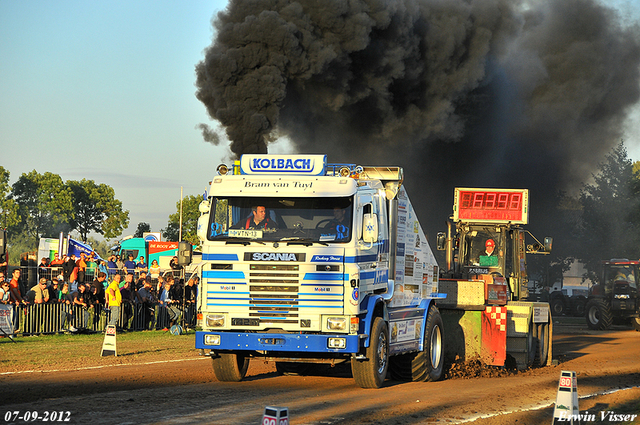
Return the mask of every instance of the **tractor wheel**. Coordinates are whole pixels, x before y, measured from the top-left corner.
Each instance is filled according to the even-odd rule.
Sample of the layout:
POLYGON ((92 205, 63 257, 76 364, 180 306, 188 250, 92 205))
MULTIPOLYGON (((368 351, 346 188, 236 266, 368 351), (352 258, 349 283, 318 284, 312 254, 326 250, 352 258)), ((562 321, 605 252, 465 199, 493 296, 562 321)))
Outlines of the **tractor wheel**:
POLYGON ((575 300, 572 311, 573 315, 577 317, 582 317, 586 314, 585 313, 586 300, 581 298, 576 300, 575 300))
POLYGON ((551 310, 552 314, 554 317, 558 317, 562 315, 565 310, 565 307, 563 302, 559 297, 555 297, 557 298, 552 299, 550 303, 551 310))
POLYGON ((601 299, 595 298, 588 301, 585 308, 585 317, 589 328, 595 330, 604 330, 609 328, 614 320, 609 306, 601 299))
POLYGON ((386 377, 389 364, 389 341, 388 326, 381 317, 376 317, 371 328, 370 339, 370 345, 366 348, 365 355, 367 360, 361 361, 354 358, 351 359, 351 365, 353 377, 358 385, 363 388, 381 388, 386 377))
POLYGON ((280 375, 291 376, 298 376, 306 374, 309 370, 312 364, 306 363, 280 362, 275 362, 276 370, 280 375))
POLYGON ((442 319, 437 307, 432 306, 429 311, 425 328, 423 351, 401 355, 390 358, 389 371, 392 378, 396 380, 409 381, 436 381, 442 378, 444 370, 444 357, 443 324, 442 319))
POLYGON ((249 358, 243 355, 227 353, 221 353, 219 358, 212 358, 213 364, 213 371, 218 381, 225 382, 237 382, 243 379, 247 372, 249 364, 249 358))
POLYGON ((549 323, 542 323, 537 325, 537 349, 534 364, 538 366, 542 367, 546 366, 548 358, 549 350, 549 323))

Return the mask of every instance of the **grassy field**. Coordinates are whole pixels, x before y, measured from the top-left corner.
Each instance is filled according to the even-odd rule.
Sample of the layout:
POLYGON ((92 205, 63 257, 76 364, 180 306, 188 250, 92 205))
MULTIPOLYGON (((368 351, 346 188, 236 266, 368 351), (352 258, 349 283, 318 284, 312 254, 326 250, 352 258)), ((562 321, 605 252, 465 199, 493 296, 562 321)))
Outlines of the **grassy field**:
POLYGON ((184 335, 172 335, 168 332, 158 331, 119 333, 116 338, 117 357, 101 357, 102 346, 104 339, 104 335, 100 333, 87 335, 58 335, 14 338, 15 343, 8 338, 0 338, 0 373, 33 370, 37 371, 87 367, 103 365, 140 363, 167 360, 173 360, 198 357, 198 352, 195 348, 195 332, 184 335))

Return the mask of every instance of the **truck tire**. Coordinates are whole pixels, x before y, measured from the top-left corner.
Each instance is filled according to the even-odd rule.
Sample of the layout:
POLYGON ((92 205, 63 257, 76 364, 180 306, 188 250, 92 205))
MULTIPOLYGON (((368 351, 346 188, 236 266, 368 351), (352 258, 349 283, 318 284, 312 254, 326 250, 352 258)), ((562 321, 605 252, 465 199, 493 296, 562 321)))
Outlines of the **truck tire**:
POLYGON ((444 353, 443 324, 441 316, 437 307, 431 306, 427 317, 427 321, 425 327, 424 346, 422 351, 396 356, 390 358, 389 371, 392 378, 396 380, 409 381, 437 381, 442 378, 444 370, 444 353))
POLYGON ((312 364, 306 363, 282 362, 275 362, 276 370, 280 375, 291 376, 298 376, 306 374, 309 370, 312 364))
POLYGON ((376 317, 371 328, 370 339, 370 345, 366 348, 365 353, 367 360, 363 361, 356 360, 353 356, 351 362, 352 373, 355 380, 358 385, 363 388, 379 388, 382 386, 387 374, 389 363, 389 342, 388 327, 385 321, 380 317, 376 317))
POLYGON ((589 328, 593 330, 604 330, 609 328, 613 321, 613 317, 610 308, 602 299, 595 298, 588 301, 585 308, 585 317, 589 328))
POLYGON ((242 380, 245 376, 247 372, 249 364, 249 357, 240 354, 222 353, 216 358, 212 358, 213 368, 214 373, 218 381, 225 382, 237 382, 242 380))
POLYGON ((634 330, 636 331, 640 331, 640 318, 632 318, 631 320, 631 324, 634 330))

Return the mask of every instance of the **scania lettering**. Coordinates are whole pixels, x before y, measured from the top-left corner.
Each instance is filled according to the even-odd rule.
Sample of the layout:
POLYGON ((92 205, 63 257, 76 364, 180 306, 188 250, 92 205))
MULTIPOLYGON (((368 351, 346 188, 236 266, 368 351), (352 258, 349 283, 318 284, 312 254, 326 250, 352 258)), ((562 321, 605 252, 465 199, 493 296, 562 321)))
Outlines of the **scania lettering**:
POLYGON ((444 344, 443 323, 435 301, 439 298, 437 264, 403 185, 403 170, 399 167, 362 167, 354 165, 328 165, 325 155, 243 155, 235 167, 220 166, 200 209, 198 232, 202 247, 201 278, 199 305, 199 328, 196 334, 196 347, 210 353, 216 378, 221 381, 238 381, 244 378, 250 359, 274 362, 279 373, 302 373, 317 364, 349 364, 357 384, 366 388, 379 388, 389 375, 396 379, 414 381, 440 380, 443 374, 444 344))

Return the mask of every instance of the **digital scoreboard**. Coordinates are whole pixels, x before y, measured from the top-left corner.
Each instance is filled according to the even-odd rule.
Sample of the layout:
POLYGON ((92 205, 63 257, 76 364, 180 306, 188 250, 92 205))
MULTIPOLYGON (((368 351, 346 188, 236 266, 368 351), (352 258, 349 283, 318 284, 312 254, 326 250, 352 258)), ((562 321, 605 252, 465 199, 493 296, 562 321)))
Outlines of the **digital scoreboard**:
POLYGON ((454 201, 453 216, 455 221, 474 222, 482 223, 485 222, 502 223, 527 224, 528 220, 528 189, 489 189, 467 188, 455 188, 454 195, 454 201))

